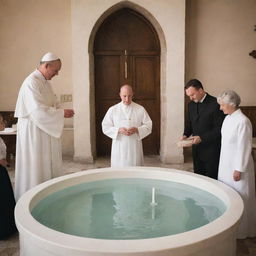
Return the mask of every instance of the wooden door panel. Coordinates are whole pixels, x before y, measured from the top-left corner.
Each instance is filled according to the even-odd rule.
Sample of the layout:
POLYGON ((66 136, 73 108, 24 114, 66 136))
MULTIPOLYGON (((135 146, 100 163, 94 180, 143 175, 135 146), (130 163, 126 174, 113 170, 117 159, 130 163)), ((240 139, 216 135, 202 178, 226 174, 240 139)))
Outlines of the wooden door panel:
POLYGON ((96 121, 96 146, 97 156, 110 155, 111 149, 111 140, 102 133, 101 123, 109 107, 120 101, 119 94, 120 85, 129 84, 133 87, 135 94, 134 101, 139 104, 145 107, 153 122, 153 133, 143 140, 144 154, 159 154, 160 140, 160 82, 159 78, 160 70, 160 50, 158 37, 150 22, 146 20, 143 16, 132 10, 128 9, 122 9, 111 15, 104 21, 96 33, 94 45, 95 83, 95 99, 96 121))
POLYGON ((135 56, 133 61, 134 65, 134 84, 137 86, 135 87, 136 93, 135 98, 138 99, 154 99, 157 95, 158 88, 157 87, 158 83, 157 74, 157 58, 153 56, 154 57, 144 56, 135 56))
POLYGON ((95 94, 97 101, 97 103, 95 107, 96 111, 96 135, 97 154, 102 156, 109 155, 111 146, 111 139, 102 133, 102 128, 101 124, 104 117, 109 107, 119 102, 119 98, 120 76, 121 70, 120 68, 121 56, 117 55, 95 55, 95 84, 97 84, 95 90, 95 94))
POLYGON ((112 55, 108 56, 104 55, 97 55, 95 59, 95 84, 99 85, 97 86, 96 86, 95 90, 97 97, 99 101, 103 99, 114 99, 118 98, 118 93, 120 85, 120 56, 116 55, 112 56, 112 55), (106 88, 103 90, 102 92, 102 88, 106 88))
POLYGON ((159 154, 159 142, 158 142, 160 126, 160 118, 159 95, 159 87, 158 72, 159 58, 156 56, 134 56, 133 60, 134 76, 135 92, 134 101, 142 105, 147 111, 153 122, 153 126, 151 135, 144 139, 143 143, 144 153, 147 154, 159 154))
POLYGON ((109 50, 124 50, 137 51, 148 52, 152 51, 159 52, 159 41, 156 32, 148 20, 138 13, 130 9, 125 8, 118 11, 111 15, 103 22, 98 31, 95 38, 94 47, 94 51, 109 50))

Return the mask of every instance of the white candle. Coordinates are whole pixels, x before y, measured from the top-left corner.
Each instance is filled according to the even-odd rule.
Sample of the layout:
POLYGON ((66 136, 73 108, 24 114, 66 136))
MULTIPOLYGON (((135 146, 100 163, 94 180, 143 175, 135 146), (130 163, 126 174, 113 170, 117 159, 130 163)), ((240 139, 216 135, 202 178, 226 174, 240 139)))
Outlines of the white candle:
POLYGON ((152 202, 150 203, 155 204, 155 188, 153 186, 152 191, 152 202))

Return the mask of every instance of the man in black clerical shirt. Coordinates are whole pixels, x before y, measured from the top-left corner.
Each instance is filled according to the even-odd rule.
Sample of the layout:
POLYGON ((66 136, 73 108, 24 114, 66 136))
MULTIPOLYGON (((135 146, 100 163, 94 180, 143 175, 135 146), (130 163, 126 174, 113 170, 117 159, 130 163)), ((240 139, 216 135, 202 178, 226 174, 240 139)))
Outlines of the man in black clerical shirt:
POLYGON ((196 79, 191 79, 185 86, 185 90, 186 94, 191 100, 188 106, 188 119, 185 126, 184 133, 182 140, 191 136, 192 143, 192 147, 194 171, 195 173, 204 175, 212 178, 217 179, 218 173, 219 158, 220 154, 221 138, 221 129, 222 123, 224 119, 224 115, 222 111, 220 111, 216 98, 212 96, 205 92, 203 87, 200 81, 196 79))

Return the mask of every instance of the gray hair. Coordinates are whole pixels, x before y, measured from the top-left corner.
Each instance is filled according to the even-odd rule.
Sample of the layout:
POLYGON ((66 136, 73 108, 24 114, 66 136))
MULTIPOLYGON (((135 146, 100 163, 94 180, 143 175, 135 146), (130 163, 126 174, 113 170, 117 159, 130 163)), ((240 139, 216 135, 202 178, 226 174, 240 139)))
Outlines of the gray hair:
POLYGON ((217 100, 219 104, 222 103, 234 106, 234 107, 238 107, 240 105, 241 101, 241 99, 239 95, 234 91, 230 90, 227 90, 223 92, 217 97, 217 100))

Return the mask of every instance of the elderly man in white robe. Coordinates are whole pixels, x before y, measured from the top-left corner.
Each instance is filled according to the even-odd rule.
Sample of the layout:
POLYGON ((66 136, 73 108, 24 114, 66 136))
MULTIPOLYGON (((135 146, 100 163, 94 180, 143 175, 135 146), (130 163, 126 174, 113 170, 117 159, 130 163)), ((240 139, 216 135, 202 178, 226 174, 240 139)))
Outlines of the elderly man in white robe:
POLYGON ((123 85, 120 89, 120 94, 121 102, 109 108, 102 122, 102 127, 103 133, 112 139, 111 160, 111 167, 142 166, 144 161, 143 154, 142 139, 149 135, 152 130, 152 122, 146 110, 140 105, 132 101, 133 93, 132 87, 129 85, 123 85))
POLYGON ((219 166, 218 179, 236 190, 242 197, 244 204, 244 212, 238 229, 237 238, 242 239, 249 237, 256 237, 256 210, 255 187, 255 182, 254 165, 252 157, 252 126, 250 120, 239 110, 240 98, 235 91, 224 91, 218 98, 218 102, 220 105, 220 109, 227 115, 224 120, 221 131, 222 137, 221 146, 221 150, 219 166))
POLYGON ((17 200, 29 189, 41 183, 61 174, 62 155, 60 138, 64 127, 64 118, 72 118, 75 112, 71 109, 60 109, 55 95, 49 82, 53 77, 57 75, 61 68, 61 61, 57 56, 52 53, 46 53, 43 57, 38 68, 25 79, 20 89, 16 105, 15 115, 18 119, 17 130, 16 155, 15 178, 15 196, 17 200))

